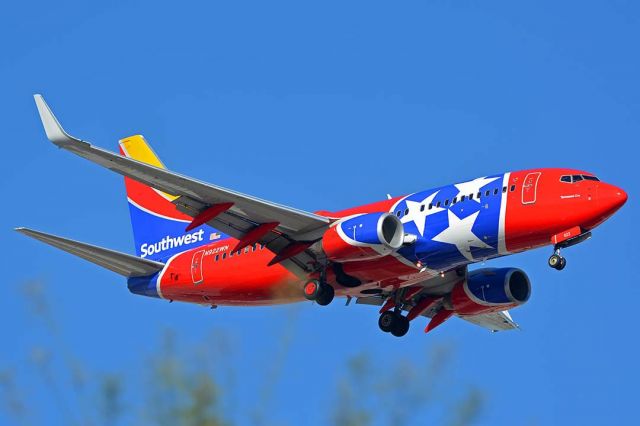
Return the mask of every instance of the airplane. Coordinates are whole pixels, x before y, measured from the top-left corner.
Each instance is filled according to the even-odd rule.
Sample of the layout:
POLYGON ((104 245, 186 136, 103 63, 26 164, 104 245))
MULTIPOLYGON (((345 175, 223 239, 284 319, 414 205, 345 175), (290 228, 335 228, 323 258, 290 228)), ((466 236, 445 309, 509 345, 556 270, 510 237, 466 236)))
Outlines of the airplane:
POLYGON ((306 212, 198 180, 168 170, 143 137, 136 135, 119 140, 119 155, 69 135, 59 123, 41 95, 33 95, 47 138, 59 147, 124 176, 136 253, 131 255, 26 228, 15 230, 127 277, 128 290, 134 294, 207 306, 252 306, 311 301, 320 306, 329 305, 336 296, 359 304, 379 306, 378 328, 397 337, 405 336, 416 317, 428 317, 427 333, 454 316, 493 331, 518 329, 508 310, 526 303, 532 291, 529 276, 520 268, 482 268, 469 271, 469 265, 545 246, 554 248, 547 264, 558 271, 567 266, 561 250, 589 239, 592 231, 626 203, 627 195, 621 188, 604 182, 591 173, 575 169, 545 168, 500 173, 413 193, 339 211, 306 212))

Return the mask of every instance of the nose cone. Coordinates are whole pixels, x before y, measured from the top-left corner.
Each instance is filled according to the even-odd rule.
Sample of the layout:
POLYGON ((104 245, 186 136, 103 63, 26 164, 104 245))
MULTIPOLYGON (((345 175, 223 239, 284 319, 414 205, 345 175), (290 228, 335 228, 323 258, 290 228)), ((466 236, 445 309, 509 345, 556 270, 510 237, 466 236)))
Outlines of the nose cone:
POLYGON ((598 189, 598 202, 607 217, 619 209, 626 203, 628 196, 625 191, 618 187, 610 184, 602 183, 598 189))

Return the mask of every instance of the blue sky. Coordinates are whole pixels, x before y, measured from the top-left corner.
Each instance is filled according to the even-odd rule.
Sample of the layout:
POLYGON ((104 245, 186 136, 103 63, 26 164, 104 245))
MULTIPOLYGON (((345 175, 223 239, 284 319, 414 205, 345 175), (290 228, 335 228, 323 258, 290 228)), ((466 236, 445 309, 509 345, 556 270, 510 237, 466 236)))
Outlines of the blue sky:
MULTIPOLYGON (((638 252, 636 232, 638 212, 637 146, 640 134, 640 6, 633 1, 553 2, 322 2, 192 3, 14 2, 0 15, 3 149, 1 189, 5 195, 1 217, 3 289, 0 305, 3 339, 0 364, 16 367, 32 382, 25 361, 32 347, 49 338, 28 317, 19 289, 27 279, 44 280, 65 331, 65 340, 91 369, 124 372, 143 362, 167 326, 179 330, 185 342, 203 342, 213 326, 225 331, 235 339, 242 410, 259 387, 251 367, 277 352, 281 329, 293 321, 295 334, 274 406, 281 421, 294 425, 306 416, 304 407, 330 404, 335 365, 363 349, 388 362, 407 356, 419 363, 428 348, 444 343, 457 349, 447 368, 463 383, 478 384, 489 396, 481 423, 504 424, 629 423, 635 416, 640 350, 637 340, 638 252), (562 165, 587 170, 627 190, 630 202, 585 243, 564 251, 569 266, 561 273, 547 267, 548 248, 488 262, 488 266, 516 266, 528 272, 534 286, 530 302, 512 313, 523 331, 491 334, 455 319, 426 337, 416 325, 402 341, 378 332, 376 309, 335 303, 326 309, 313 305, 248 309, 221 308, 213 312, 196 306, 172 304, 130 295, 120 277, 13 233, 14 226, 27 226, 123 251, 134 252, 122 179, 46 143, 31 95, 42 92, 69 132, 115 151, 118 138, 143 133, 170 168, 207 181, 306 210, 333 210, 506 170, 562 165), (326 364, 328 374, 309 374, 308 364, 326 364), (309 403, 307 394, 319 395, 309 403)), ((45 394, 34 394, 42 411, 55 416, 55 408, 45 394)))

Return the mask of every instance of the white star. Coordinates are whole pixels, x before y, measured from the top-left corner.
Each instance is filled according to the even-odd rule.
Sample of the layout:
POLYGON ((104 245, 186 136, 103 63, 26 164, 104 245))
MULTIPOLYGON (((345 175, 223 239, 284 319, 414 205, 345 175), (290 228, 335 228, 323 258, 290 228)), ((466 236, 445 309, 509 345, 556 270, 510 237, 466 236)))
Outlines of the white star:
POLYGON ((471 261, 474 260, 470 250, 471 247, 484 248, 492 248, 482 241, 472 232, 472 228, 479 213, 479 212, 474 213, 463 219, 459 219, 451 210, 448 210, 449 227, 445 229, 431 240, 455 245, 464 257, 471 261))
POLYGON ((453 185, 459 190, 457 196, 463 195, 468 197, 471 194, 473 194, 473 200, 479 203, 482 201, 477 197, 477 194, 482 187, 498 179, 498 177, 488 178, 484 177, 482 178, 478 178, 470 181, 457 184, 453 185))
POLYGON ((401 218, 401 222, 405 223, 413 221, 415 224, 421 236, 423 235, 425 226, 426 218, 428 216, 444 210, 443 208, 433 206, 430 210, 427 205, 431 204, 434 198, 439 191, 437 191, 420 202, 406 200, 406 202, 409 213, 405 215, 401 218), (425 209, 421 212, 421 206, 425 204, 425 209))

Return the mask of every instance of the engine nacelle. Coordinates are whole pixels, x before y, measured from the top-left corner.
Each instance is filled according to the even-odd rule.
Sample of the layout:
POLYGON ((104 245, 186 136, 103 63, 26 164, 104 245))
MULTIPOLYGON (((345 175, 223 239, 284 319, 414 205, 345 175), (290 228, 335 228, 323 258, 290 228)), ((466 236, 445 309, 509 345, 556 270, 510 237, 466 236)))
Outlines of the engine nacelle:
POLYGON ((338 262, 358 261, 374 259, 385 256, 401 247, 404 239, 404 227, 401 221, 394 215, 387 213, 370 213, 342 219, 325 232, 322 241, 322 247, 328 259, 338 262))
POLYGON ((515 268, 486 268, 470 272, 467 280, 456 285, 453 290, 448 301, 451 306, 450 308, 460 315, 473 315, 506 310, 523 304, 529 299, 531 292, 531 285, 528 277, 522 270, 515 268))

